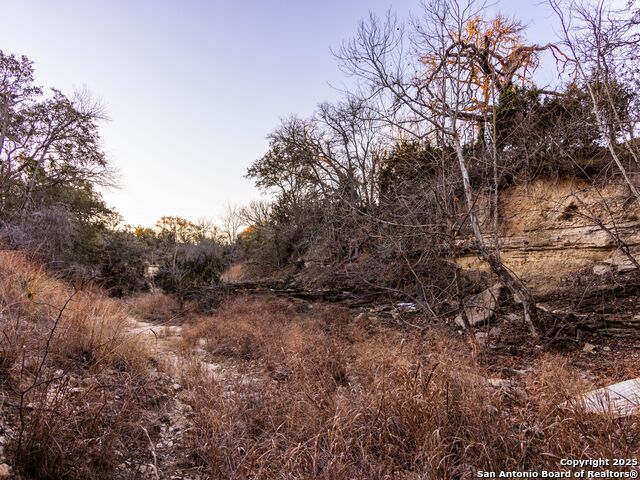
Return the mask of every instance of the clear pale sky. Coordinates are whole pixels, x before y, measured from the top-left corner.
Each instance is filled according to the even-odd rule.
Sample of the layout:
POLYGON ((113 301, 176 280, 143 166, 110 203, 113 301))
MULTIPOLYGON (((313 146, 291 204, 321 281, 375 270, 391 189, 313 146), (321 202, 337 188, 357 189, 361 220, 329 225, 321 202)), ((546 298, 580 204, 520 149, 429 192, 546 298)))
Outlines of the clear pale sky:
MULTIPOLYGON (((338 99, 339 94, 331 85, 340 86, 345 80, 329 50, 354 33, 360 20, 371 11, 382 14, 390 7, 400 15, 419 11, 419 0, 184 0, 180 1, 122 0, 0 0, 2 19, 0 30, 0 48, 7 53, 25 54, 35 62, 38 83, 68 92, 85 87, 105 103, 110 120, 102 125, 103 144, 112 164, 120 171, 119 188, 105 193, 105 199, 132 224, 152 225, 161 215, 178 215, 194 220, 200 217, 218 218, 227 203, 241 205, 259 197, 259 193, 244 176, 247 167, 267 149, 266 134, 289 114, 309 115, 319 102, 338 99)), ((539 43, 552 38, 551 13, 546 5, 535 0, 502 0, 489 9, 515 16, 530 26, 528 39, 539 43)))

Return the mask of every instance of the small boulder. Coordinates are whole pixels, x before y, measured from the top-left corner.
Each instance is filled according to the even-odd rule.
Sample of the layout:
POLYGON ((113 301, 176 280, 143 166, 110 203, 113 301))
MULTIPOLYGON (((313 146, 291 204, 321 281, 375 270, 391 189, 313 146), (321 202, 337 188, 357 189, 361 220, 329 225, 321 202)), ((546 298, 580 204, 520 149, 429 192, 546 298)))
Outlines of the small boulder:
MULTIPOLYGON (((478 294, 471 296, 465 300, 465 310, 470 326, 475 326, 486 323, 494 316, 503 288, 502 284, 498 283, 478 294)), ((464 322, 461 313, 455 319, 455 323, 464 328, 464 322)))
POLYGON ((487 382, 489 386, 502 391, 509 397, 515 400, 524 402, 528 400, 528 395, 524 389, 519 387, 515 381, 511 380, 504 379, 498 378, 488 378, 487 382))
POLYGON ((505 317, 511 322, 520 322, 522 321, 522 317, 519 315, 515 313, 510 313, 505 317))
POLYGON ((598 264, 593 267, 593 274, 600 276, 605 275, 611 272, 611 267, 608 265, 602 264, 598 264))
POLYGON ((515 382, 511 380, 498 378, 487 378, 486 381, 489 386, 496 388, 511 388, 515 386, 515 382))
POLYGON ((11 468, 8 464, 4 463, 0 464, 0 479, 6 479, 11 478, 11 468))

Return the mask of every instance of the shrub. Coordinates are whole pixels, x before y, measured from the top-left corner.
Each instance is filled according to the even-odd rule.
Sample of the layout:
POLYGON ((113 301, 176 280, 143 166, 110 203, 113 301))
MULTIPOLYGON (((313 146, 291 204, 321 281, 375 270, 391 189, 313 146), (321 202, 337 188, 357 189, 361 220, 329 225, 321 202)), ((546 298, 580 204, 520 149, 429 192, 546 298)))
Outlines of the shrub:
POLYGON ((221 247, 216 244, 201 244, 197 245, 180 245, 175 247, 172 255, 160 267, 154 278, 155 283, 166 292, 174 294, 182 304, 187 300, 192 299, 196 300, 205 308, 213 306, 217 303, 221 292, 221 286, 220 275, 226 266, 221 247))
POLYGON ((112 232, 106 238, 104 250, 104 258, 101 268, 102 281, 103 285, 114 296, 121 297, 136 292, 148 289, 148 284, 145 278, 145 260, 148 247, 133 234, 126 232, 112 232))

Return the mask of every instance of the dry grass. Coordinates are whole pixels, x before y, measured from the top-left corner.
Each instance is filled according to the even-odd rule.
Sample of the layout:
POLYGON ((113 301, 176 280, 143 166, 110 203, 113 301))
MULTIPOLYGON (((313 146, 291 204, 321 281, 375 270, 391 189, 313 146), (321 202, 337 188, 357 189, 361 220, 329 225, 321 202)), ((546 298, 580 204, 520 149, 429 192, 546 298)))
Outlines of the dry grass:
POLYGON ((229 266, 221 275, 221 279, 225 282, 231 283, 246 280, 251 277, 250 276, 247 271, 247 265, 243 262, 236 262, 229 266))
POLYGON ((141 408, 151 394, 146 348, 142 341, 126 334, 126 313, 116 301, 107 298, 93 288, 72 288, 52 277, 21 253, 0 251, 0 377, 2 381, 2 407, 3 423, 11 428, 11 453, 16 468, 29 478, 112 478, 111 473, 127 449, 135 448, 143 433, 140 427, 141 408))
MULTIPOLYGON (((196 354, 186 360, 179 395, 158 379, 158 373, 149 366, 145 344, 127 334, 126 320, 133 307, 138 315, 165 315, 174 308, 164 296, 152 295, 127 306, 87 287, 77 291, 53 278, 21 254, 0 251, 0 371, 3 424, 10 426, 12 462, 25 477, 38 479, 125 478, 114 468, 126 458, 142 463, 152 462, 148 448, 157 438, 156 426, 164 404, 174 394, 191 408, 179 448, 184 469, 214 479, 324 478, 329 479, 475 479, 475 471, 557 469, 559 458, 630 458, 637 455, 640 429, 635 418, 617 419, 560 407, 563 402, 593 386, 558 353, 545 352, 508 360, 533 369, 533 373, 515 377, 506 389, 488 386, 489 369, 500 372, 498 356, 492 365, 460 336, 442 327, 419 333, 386 326, 337 306, 315 305, 274 298, 235 298, 224 303, 216 315, 190 318, 182 331, 184 353, 203 347, 209 359, 223 364, 226 373, 211 377, 196 354)), ((138 478, 134 470, 126 478, 138 478)))
POLYGON ((153 322, 165 323, 184 315, 177 300, 171 296, 161 292, 147 293, 141 294, 127 301, 129 307, 129 311, 135 318, 153 322))
POLYGON ((511 388, 491 388, 486 383, 487 372, 472 357, 463 341, 442 330, 422 336, 355 322, 345 309, 316 305, 310 309, 280 299, 245 299, 227 302, 216 316, 203 318, 183 334, 190 343, 202 342, 213 357, 246 366, 247 381, 232 384, 203 377, 184 380, 191 385, 189 399, 195 413, 196 429, 192 431, 188 451, 194 464, 212 478, 325 478, 330 479, 377 478, 435 479, 474 478, 478 469, 493 471, 556 468, 560 458, 628 457, 637 451, 639 428, 634 421, 588 415, 561 409, 558 405, 589 385, 576 379, 576 372, 556 354, 542 354, 533 360, 536 374, 529 374, 511 388))

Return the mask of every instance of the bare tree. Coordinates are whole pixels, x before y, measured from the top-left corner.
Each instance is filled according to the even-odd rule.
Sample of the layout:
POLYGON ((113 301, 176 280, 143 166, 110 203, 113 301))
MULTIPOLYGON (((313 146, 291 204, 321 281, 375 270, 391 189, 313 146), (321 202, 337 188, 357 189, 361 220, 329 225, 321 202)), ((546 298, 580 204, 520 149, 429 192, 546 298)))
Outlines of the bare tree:
POLYGON ((425 2, 423 15, 408 42, 402 25, 390 14, 382 21, 372 15, 367 22, 361 23, 355 38, 343 45, 338 54, 346 71, 362 80, 369 96, 376 96, 386 102, 387 108, 383 118, 392 119, 397 128, 408 132, 407 123, 416 122, 424 124, 427 135, 435 139, 445 148, 451 148, 454 152, 461 178, 467 218, 474 236, 478 253, 506 287, 510 289, 523 305, 525 320, 533 337, 538 335, 535 325, 536 313, 534 301, 523 282, 500 261, 499 256, 488 247, 481 229, 476 206, 479 192, 473 188, 469 173, 469 162, 464 146, 477 138, 478 126, 486 121, 486 111, 477 111, 478 85, 475 80, 479 67, 486 77, 489 89, 505 90, 530 63, 535 53, 552 47, 538 45, 518 46, 510 57, 505 57, 489 45, 480 52, 477 46, 465 40, 468 26, 478 16, 479 6, 472 2, 458 2, 451 0, 425 2))
POLYGON ((590 3, 566 2, 559 0, 548 0, 560 22, 562 34, 562 42, 566 50, 565 58, 572 68, 572 72, 585 86, 591 99, 593 110, 602 139, 631 192, 640 204, 640 192, 634 183, 616 148, 617 138, 620 134, 622 142, 639 167, 640 163, 635 147, 629 142, 628 135, 633 135, 636 126, 631 117, 621 118, 621 108, 617 101, 620 97, 617 88, 628 82, 636 84, 638 75, 637 52, 640 47, 639 17, 640 11, 632 0, 625 9, 615 10, 606 1, 598 0, 590 3))
POLYGON ((272 204, 269 202, 256 200, 251 202, 247 205, 240 208, 239 212, 241 219, 243 225, 260 227, 268 225, 270 223, 272 216, 272 204))
POLYGON ((243 217, 241 208, 230 204, 226 204, 225 211, 221 219, 222 225, 222 232, 227 243, 231 245, 235 243, 239 232, 243 225, 243 217))

